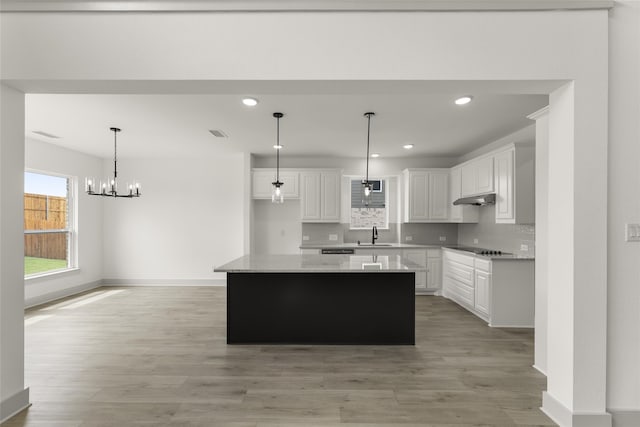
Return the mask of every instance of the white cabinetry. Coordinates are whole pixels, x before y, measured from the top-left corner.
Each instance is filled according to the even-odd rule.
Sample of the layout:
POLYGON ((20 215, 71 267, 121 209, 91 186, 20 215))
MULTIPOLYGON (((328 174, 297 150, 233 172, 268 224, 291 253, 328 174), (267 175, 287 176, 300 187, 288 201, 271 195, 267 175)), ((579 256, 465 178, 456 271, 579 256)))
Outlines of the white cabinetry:
POLYGON ((474 314, 488 322, 491 327, 534 327, 534 260, 506 259, 490 259, 447 249, 443 249, 443 295, 467 309, 474 314))
MULTIPOLYGON (((252 170, 252 199, 271 199, 272 191, 272 184, 276 179, 276 169, 267 168, 263 169, 256 169, 258 168, 252 170)), ((284 184, 282 187, 283 194, 285 199, 299 199, 300 195, 299 188, 299 172, 295 170, 284 170, 280 169, 280 181, 284 184)))
POLYGON ((422 267, 426 268, 426 271, 421 271, 415 272, 415 286, 416 294, 432 294, 440 292, 442 285, 442 258, 440 249, 414 248, 390 248, 357 248, 354 254, 358 255, 383 256, 396 257, 401 256, 422 267))
POLYGON ((340 218, 340 172, 335 170, 311 171, 306 170, 300 173, 302 222, 339 222, 340 218))
POLYGON ((535 222, 535 157, 534 148, 530 146, 511 145, 507 150, 496 153, 494 157, 496 202, 495 213, 496 223, 521 224, 531 224, 535 222))
MULTIPOLYGON (((411 261, 419 265, 428 269, 428 263, 426 250, 422 249, 406 249, 408 250, 398 251, 398 253, 402 252, 404 256, 411 261)), ((415 285, 416 293, 422 293, 427 291, 428 283, 428 271, 421 271, 419 272, 415 272, 415 285)))
POLYGON ((487 156, 472 160, 462 165, 461 170, 461 195, 464 197, 480 194, 492 193, 494 190, 494 181, 493 156, 487 156))
POLYGON ((450 222, 459 223, 477 223, 479 220, 479 206, 460 205, 454 206, 453 202, 462 197, 462 186, 461 177, 462 167, 455 167, 450 169, 449 176, 449 218, 450 222))
POLYGON ((427 291, 432 292, 439 293, 442 288, 442 258, 441 253, 443 252, 439 249, 427 249, 427 264, 426 281, 427 291))
POLYGON ((404 223, 419 222, 444 222, 448 220, 449 210, 449 192, 448 188, 449 174, 448 169, 407 169, 403 171, 404 177, 404 223))
POLYGON ((474 286, 475 284, 475 309, 484 316, 487 321, 490 313, 491 281, 491 261, 484 260, 476 258, 475 263, 474 286))

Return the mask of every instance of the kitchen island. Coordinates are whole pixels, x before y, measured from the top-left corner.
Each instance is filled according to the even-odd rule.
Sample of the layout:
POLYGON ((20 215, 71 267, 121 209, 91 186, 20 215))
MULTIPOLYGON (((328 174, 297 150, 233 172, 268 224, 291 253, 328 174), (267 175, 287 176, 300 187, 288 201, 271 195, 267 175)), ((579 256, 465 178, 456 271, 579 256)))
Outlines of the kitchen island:
POLYGON ((414 276, 416 271, 423 271, 424 267, 400 256, 318 255, 246 255, 214 270, 227 273, 227 344, 354 344, 377 345, 413 345, 415 341, 415 309, 414 276))

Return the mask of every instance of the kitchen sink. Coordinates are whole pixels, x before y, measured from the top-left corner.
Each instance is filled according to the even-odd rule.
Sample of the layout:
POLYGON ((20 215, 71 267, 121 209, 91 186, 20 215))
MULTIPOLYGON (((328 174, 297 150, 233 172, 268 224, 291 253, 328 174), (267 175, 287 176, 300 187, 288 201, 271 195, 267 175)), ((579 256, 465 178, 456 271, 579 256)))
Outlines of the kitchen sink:
POLYGON ((363 243, 359 243, 358 246, 361 247, 389 247, 393 245, 390 243, 381 243, 371 244, 363 243))

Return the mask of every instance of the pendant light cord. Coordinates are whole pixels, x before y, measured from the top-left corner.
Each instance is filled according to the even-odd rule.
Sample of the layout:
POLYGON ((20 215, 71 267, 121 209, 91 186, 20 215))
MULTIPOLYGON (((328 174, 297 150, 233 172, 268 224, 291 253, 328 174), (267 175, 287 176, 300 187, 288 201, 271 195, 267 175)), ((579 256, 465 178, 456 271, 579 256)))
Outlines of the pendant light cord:
MULTIPOLYGON (((279 156, 280 148, 277 148, 277 173, 276 182, 279 182, 279 156)), ((276 117, 277 119, 277 146, 280 147, 279 136, 279 127, 280 117, 276 117)))
POLYGON ((117 132, 118 131, 114 130, 114 184, 117 179, 117 132))
POLYGON ((364 114, 368 118, 367 139, 367 143, 366 164, 366 171, 365 184, 369 184, 368 175, 369 170, 370 144, 370 132, 371 116, 376 114, 372 112, 368 112, 364 114))

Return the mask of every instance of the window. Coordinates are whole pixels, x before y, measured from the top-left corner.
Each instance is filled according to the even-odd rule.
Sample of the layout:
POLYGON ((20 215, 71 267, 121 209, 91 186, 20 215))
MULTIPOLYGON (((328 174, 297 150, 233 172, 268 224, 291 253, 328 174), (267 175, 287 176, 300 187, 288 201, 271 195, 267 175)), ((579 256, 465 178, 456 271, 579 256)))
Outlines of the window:
POLYGON ((373 185, 373 189, 368 206, 363 203, 364 196, 362 184, 362 180, 351 180, 351 204, 350 229, 370 229, 374 226, 381 228, 388 228, 388 213, 387 182, 384 180, 370 180, 373 185))
POLYGON ((72 194, 73 182, 70 177, 58 176, 33 172, 25 172, 24 203, 24 255, 25 277, 69 269, 75 267, 73 253, 73 211, 72 194))

